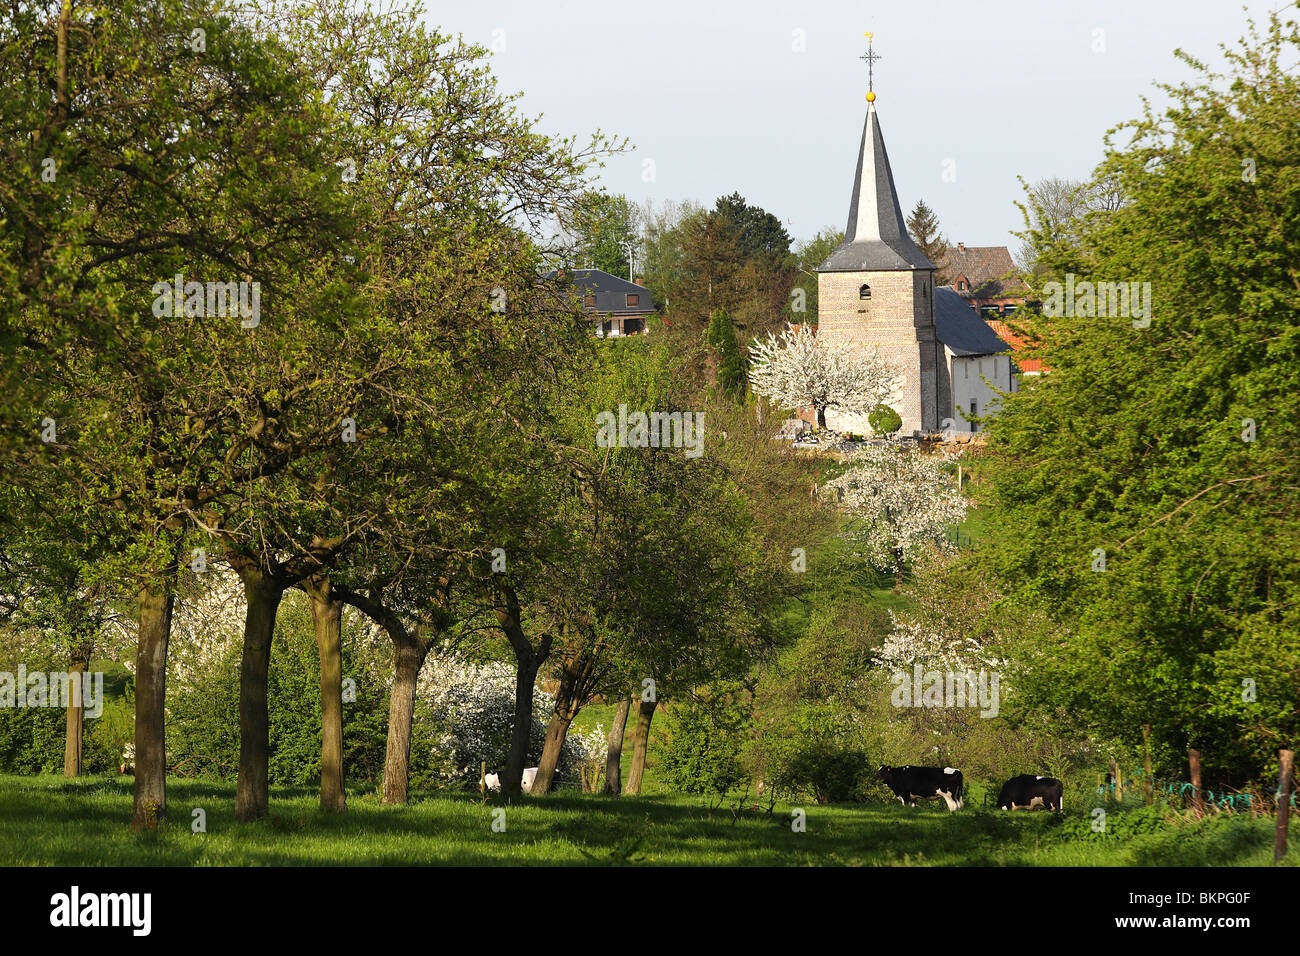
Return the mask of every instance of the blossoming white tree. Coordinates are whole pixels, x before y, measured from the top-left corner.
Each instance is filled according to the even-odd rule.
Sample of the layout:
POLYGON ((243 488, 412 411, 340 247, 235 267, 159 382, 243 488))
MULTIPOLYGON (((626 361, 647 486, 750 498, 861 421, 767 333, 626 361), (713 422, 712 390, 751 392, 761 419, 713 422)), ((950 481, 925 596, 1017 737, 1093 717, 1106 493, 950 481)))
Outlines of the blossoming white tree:
POLYGON ((841 345, 820 341, 811 329, 806 327, 786 328, 779 339, 770 332, 766 341, 753 340, 750 348, 751 364, 749 374, 752 391, 786 408, 814 407, 818 428, 826 428, 826 410, 832 408, 851 413, 867 414, 887 400, 894 391, 896 372, 875 353, 859 353, 841 345))
POLYGON ((867 445, 855 453, 846 472, 826 485, 852 520, 847 533, 863 548, 866 559, 881 570, 893 570, 900 581, 905 563, 916 558, 928 547, 950 548, 946 531, 964 517, 968 503, 956 485, 955 477, 944 473, 944 458, 898 445, 867 445))
POLYGON ((892 630, 874 656, 882 665, 898 670, 906 670, 919 663, 936 668, 954 671, 1003 666, 1006 662, 979 640, 970 636, 958 636, 944 630, 933 623, 898 618, 891 612, 892 630))

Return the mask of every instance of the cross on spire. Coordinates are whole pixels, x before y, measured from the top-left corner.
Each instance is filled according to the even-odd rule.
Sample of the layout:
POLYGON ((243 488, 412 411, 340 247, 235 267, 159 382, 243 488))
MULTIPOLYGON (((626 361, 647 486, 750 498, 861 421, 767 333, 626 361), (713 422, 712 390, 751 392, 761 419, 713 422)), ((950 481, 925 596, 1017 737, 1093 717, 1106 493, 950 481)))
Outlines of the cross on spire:
POLYGON ((872 46, 873 32, 865 32, 864 35, 868 40, 868 52, 859 58, 867 62, 869 73, 869 87, 867 99, 873 102, 875 98, 873 86, 873 73, 874 61, 881 59, 880 55, 873 53, 872 46))

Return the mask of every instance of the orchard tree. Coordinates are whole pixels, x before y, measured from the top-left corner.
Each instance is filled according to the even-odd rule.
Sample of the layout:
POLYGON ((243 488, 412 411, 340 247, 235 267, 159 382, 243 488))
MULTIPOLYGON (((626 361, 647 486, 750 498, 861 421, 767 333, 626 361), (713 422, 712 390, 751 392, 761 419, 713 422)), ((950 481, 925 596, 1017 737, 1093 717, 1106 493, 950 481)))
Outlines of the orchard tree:
MULTIPOLYGON (((42 189, 1 191, 7 290, 7 407, 27 406, 26 447, 2 449, 8 479, 20 468, 40 470, 48 496, 49 534, 92 543, 102 567, 137 595, 135 827, 166 818, 164 700, 168 641, 177 583, 195 535, 186 513, 250 481, 276 474, 322 439, 320 432, 285 430, 279 409, 289 396, 249 371, 250 358, 262 347, 276 352, 273 368, 288 370, 310 360, 294 348, 276 350, 294 316, 328 301, 328 322, 336 327, 352 308, 351 265, 337 258, 351 231, 347 203, 334 162, 304 130, 325 131, 330 123, 315 87, 296 69, 290 54, 217 2, 186 9, 128 2, 105 15, 65 4, 58 18, 41 19, 41 4, 19 20, 17 40, 3 47, 4 75, 34 77, 0 106, 5 127, 41 131, 37 137, 6 137, 13 168, 30 169, 42 189)), ((315 339, 300 328, 292 340, 300 345, 315 339)))
POLYGON ((835 409, 842 412, 868 414, 892 394, 896 380, 894 371, 875 354, 865 355, 840 345, 819 341, 814 331, 805 326, 787 328, 779 339, 770 333, 766 342, 754 341, 751 346, 750 383, 754 393, 783 408, 813 407, 818 427, 826 428, 826 410, 835 409))
POLYGON ((826 484, 850 520, 845 534, 862 548, 862 553, 871 564, 881 570, 893 571, 901 584, 906 563, 919 557, 929 549, 947 547, 947 533, 963 519, 969 503, 956 485, 955 476, 948 474, 941 454, 927 454, 909 445, 866 445, 852 455, 847 472, 826 484))

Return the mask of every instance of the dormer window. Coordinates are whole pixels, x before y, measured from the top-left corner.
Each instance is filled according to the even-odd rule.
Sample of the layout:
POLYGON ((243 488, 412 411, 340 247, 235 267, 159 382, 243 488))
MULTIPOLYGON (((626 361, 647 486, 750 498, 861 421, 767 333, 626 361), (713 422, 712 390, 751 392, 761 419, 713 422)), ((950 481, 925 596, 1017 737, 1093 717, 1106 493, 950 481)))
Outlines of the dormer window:
POLYGON ((959 280, 957 285, 958 291, 966 291, 968 287, 965 280, 959 280))
POLYGON ((867 300, 871 298, 871 292, 869 284, 863 284, 859 290, 859 296, 860 300, 867 300))
POLYGON ((626 294, 626 304, 629 308, 638 306, 639 302, 639 294, 626 294))

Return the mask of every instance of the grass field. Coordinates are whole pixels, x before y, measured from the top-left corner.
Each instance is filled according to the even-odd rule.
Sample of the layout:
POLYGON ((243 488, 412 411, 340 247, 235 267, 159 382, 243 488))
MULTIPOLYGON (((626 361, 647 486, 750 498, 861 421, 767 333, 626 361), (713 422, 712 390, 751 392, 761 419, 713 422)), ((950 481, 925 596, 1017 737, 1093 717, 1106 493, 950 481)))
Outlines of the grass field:
MULTIPOLYGON (((130 833, 131 779, 97 776, 73 781, 56 776, 0 776, 0 865, 150 865, 217 866, 237 865, 606 864, 627 862, 650 865, 1037 865, 1130 866, 1266 865, 1271 863, 1272 820, 1222 816, 1194 823, 1166 817, 1158 808, 1132 807, 1110 810, 1107 834, 1092 833, 1087 809, 1058 816, 1044 812, 1009 814, 969 807, 953 815, 938 805, 908 809, 895 804, 823 807, 806 805, 806 832, 793 832, 789 805, 777 805, 777 817, 746 815, 735 823, 727 807, 710 812, 703 800, 667 795, 612 799, 564 792, 506 808, 504 833, 492 831, 494 804, 483 805, 472 794, 419 797, 408 807, 383 807, 374 794, 349 793, 349 812, 338 817, 321 814, 313 791, 273 789, 271 817, 250 826, 233 822, 233 784, 169 780, 171 823, 152 831, 130 833), (191 832, 192 809, 205 809, 207 833, 191 832)), ((1300 854, 1293 849, 1287 860, 1294 866, 1300 854)))

